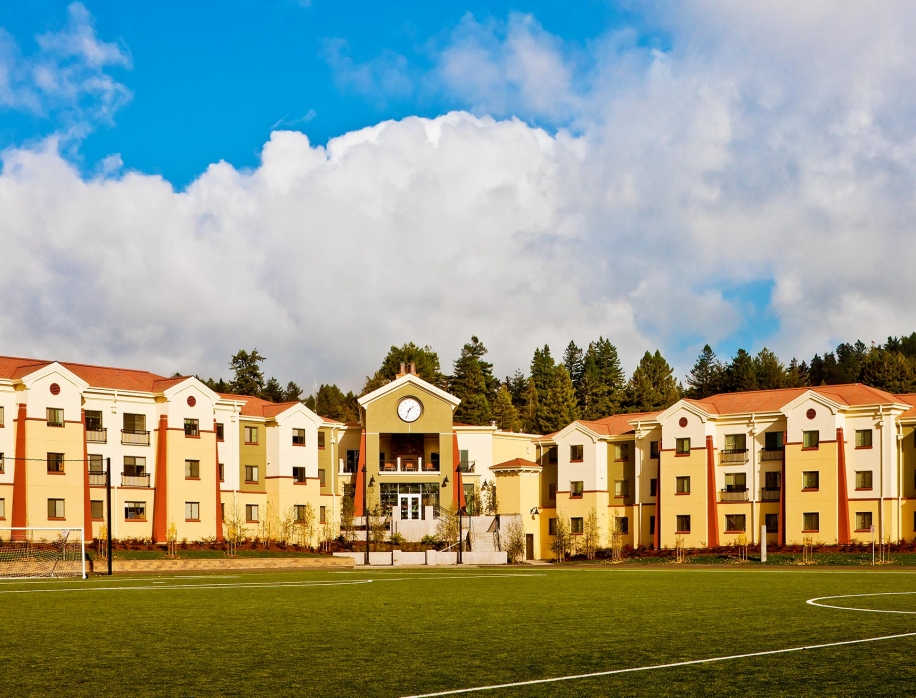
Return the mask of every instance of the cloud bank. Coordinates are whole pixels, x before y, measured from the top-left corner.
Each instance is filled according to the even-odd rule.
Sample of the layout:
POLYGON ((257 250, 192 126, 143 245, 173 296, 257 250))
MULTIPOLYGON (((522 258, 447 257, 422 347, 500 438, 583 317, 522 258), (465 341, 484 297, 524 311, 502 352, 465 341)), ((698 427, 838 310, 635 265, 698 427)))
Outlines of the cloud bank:
POLYGON ((217 375, 235 349, 256 346, 269 358, 268 372, 306 384, 334 381, 356 389, 392 343, 431 343, 447 361, 473 332, 487 344, 501 374, 526 365, 535 345, 549 342, 558 353, 570 338, 584 343, 602 333, 617 344, 630 371, 643 349, 659 347, 685 370, 703 342, 752 335, 784 356, 808 357, 842 339, 876 339, 916 329, 914 228, 916 169, 916 97, 914 93, 916 11, 908 4, 834 6, 811 1, 801 6, 663 5, 645 21, 671 36, 669 50, 648 49, 635 32, 615 32, 576 47, 545 31, 532 16, 512 15, 503 23, 466 18, 433 54, 432 67, 421 75, 408 58, 388 54, 364 67, 351 62, 341 44, 327 45, 345 84, 368 96, 376 86, 408 95, 434 89, 452 94, 463 109, 434 119, 408 118, 349 133, 318 147, 297 131, 274 131, 253 172, 215 163, 183 192, 142 172, 81 176, 50 143, 4 152, 0 185, 0 235, 16 261, 0 268, 4 351, 217 375), (754 333, 758 315, 742 292, 762 285, 773 292, 764 302, 777 324, 763 336, 754 333))

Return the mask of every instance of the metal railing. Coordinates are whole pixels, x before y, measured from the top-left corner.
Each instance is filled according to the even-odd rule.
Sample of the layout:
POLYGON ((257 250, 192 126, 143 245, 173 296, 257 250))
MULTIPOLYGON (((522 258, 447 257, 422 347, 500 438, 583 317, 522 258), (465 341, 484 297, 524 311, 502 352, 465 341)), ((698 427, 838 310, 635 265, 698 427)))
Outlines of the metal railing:
POLYGON ((133 487, 150 487, 150 474, 132 474, 122 473, 122 486, 133 487))
POLYGON ((763 461, 778 460, 782 460, 784 451, 781 447, 780 449, 761 449, 760 454, 760 460, 763 461))
POLYGON ((746 463, 748 460, 748 452, 746 448, 741 450, 724 450, 720 452, 720 463, 746 463))
POLYGON ((128 445, 150 445, 150 431, 125 430, 121 430, 121 443, 128 445))
POLYGON ((90 486, 102 486, 106 485, 106 473, 97 471, 89 471, 89 482, 90 486))
POLYGON ((744 502, 749 500, 747 488, 744 488, 724 489, 720 491, 720 502, 744 502))
POLYGON ((87 442, 100 443, 107 443, 107 428, 101 428, 99 429, 87 429, 86 434, 86 438, 87 442))
POLYGON ((421 457, 400 457, 392 461, 388 461, 380 463, 379 470, 383 473, 403 472, 414 473, 434 473, 439 472, 439 464, 426 460, 421 457))
POLYGON ((460 461, 459 466, 460 472, 467 473, 471 473, 475 472, 476 461, 460 461))
POLYGON ((762 487, 761 490, 761 501, 779 501, 781 488, 777 487, 762 487))

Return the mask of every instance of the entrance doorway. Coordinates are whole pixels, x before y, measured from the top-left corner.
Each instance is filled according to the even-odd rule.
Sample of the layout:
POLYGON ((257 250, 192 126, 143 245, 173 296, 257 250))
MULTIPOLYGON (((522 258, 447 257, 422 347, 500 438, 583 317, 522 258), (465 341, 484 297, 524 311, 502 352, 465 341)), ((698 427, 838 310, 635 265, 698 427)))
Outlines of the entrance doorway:
POLYGON ((401 520, 417 520, 421 519, 421 494, 399 494, 400 515, 401 520))
POLYGON ((526 534, 526 560, 534 560, 534 534, 526 534))

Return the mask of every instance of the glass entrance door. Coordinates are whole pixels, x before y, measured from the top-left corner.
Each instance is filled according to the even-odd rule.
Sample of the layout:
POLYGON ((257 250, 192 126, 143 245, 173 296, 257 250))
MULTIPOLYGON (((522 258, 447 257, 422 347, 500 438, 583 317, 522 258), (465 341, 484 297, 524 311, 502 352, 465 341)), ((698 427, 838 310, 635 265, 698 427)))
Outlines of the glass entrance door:
POLYGON ((401 516, 401 520, 419 520, 421 517, 421 494, 403 494, 399 496, 399 501, 401 516))

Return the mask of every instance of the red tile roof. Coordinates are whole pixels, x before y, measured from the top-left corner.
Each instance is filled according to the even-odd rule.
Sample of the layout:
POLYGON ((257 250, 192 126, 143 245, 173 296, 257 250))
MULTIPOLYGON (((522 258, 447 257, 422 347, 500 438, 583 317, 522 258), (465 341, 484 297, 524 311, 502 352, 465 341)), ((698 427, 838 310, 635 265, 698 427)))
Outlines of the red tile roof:
POLYGON ((633 433, 634 429, 629 422, 640 420, 652 420, 662 412, 656 411, 654 412, 615 414, 598 420, 591 421, 579 420, 583 425, 595 432, 604 435, 612 436, 633 433))
POLYGON ((224 393, 218 393, 222 397, 229 400, 244 402, 239 413, 243 416, 250 416, 267 418, 275 416, 295 405, 300 403, 295 401, 280 403, 275 403, 253 396, 224 393))
MULTIPOLYGON (((167 378, 147 371, 118 368, 67 362, 58 362, 64 367, 88 383, 91 387, 146 392, 159 392, 187 378, 167 378)), ((20 379, 54 362, 49 360, 45 360, 15 357, 0 357, 0 378, 20 379)))
MULTIPOLYGON (((765 390, 718 394, 701 400, 684 400, 711 414, 729 414, 759 412, 775 412, 806 392, 810 388, 785 388, 787 389, 765 390)), ((854 406, 901 403, 899 399, 888 392, 860 384, 842 384, 812 387, 811 390, 841 405, 854 406)))
POLYGON ((525 468, 541 468, 542 466, 535 462, 521 458, 516 458, 514 459, 491 466, 491 470, 496 470, 505 469, 507 470, 525 468))

